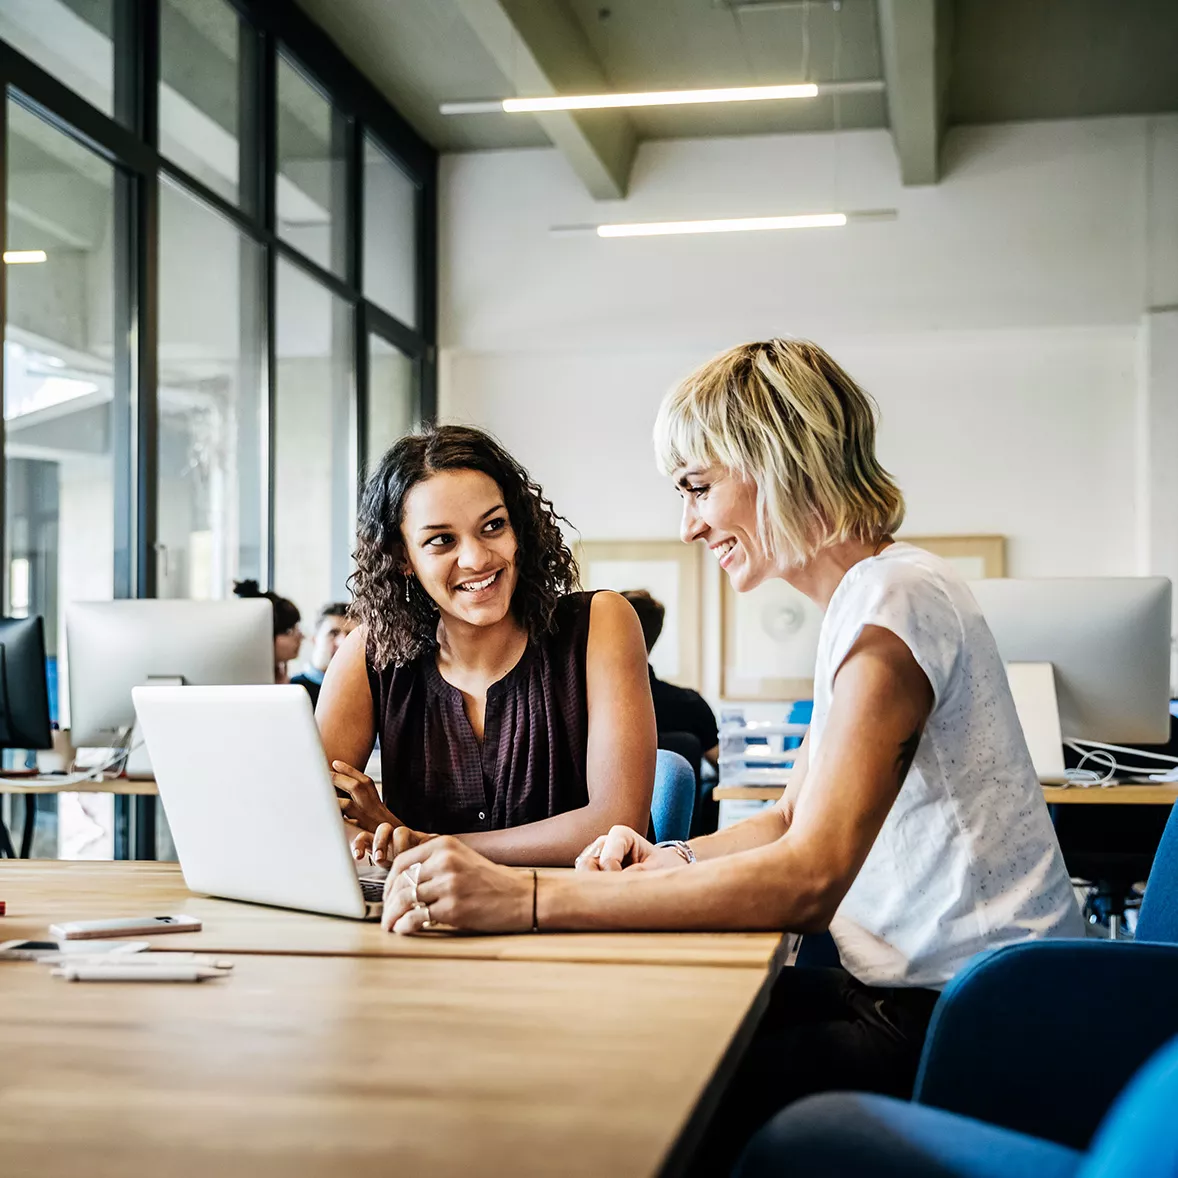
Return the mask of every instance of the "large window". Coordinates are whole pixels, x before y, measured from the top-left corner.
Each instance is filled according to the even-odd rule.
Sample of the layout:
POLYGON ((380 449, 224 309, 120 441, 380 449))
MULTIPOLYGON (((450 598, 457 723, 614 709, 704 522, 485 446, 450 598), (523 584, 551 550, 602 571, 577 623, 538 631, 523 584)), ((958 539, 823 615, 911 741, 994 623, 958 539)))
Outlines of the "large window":
POLYGON ((356 441, 351 308, 292 263, 279 261, 277 292, 277 395, 275 405, 274 588, 293 601, 309 624, 322 604, 345 598, 355 520, 356 441))
POLYGON ((219 195, 232 202, 238 201, 243 111, 240 92, 242 21, 224 0, 160 0, 160 74, 158 102, 160 152, 219 195))
POLYGON ((419 392, 415 364, 394 346, 376 334, 370 334, 368 340, 368 360, 369 372, 367 405, 368 411, 365 473, 371 473, 385 451, 400 437, 413 428, 419 404, 419 392))
POLYGON ((417 278, 416 253, 419 243, 417 220, 418 187, 371 136, 366 136, 364 150, 364 291, 365 295, 409 327, 417 326, 417 278))
MULTIPOLYGON (((293 598, 308 617, 325 601, 345 596, 354 537, 358 474, 402 431, 433 412, 433 214, 436 156, 295 5, 251 0, 0 0, 0 84, 4 90, 3 166, 7 316, 3 346, 3 500, 0 593, 4 613, 45 618, 54 719, 69 724, 68 661, 62 618, 70 601, 115 597, 224 598, 235 580, 252 578, 293 598)), ((151 855, 157 827, 154 801, 93 795, 43 799, 35 855, 151 855)), ((6 764, 29 759, 24 750, 9 750, 6 764)))
MULTIPOLYGON (((67 601, 109 599, 114 593, 116 514, 115 437, 127 429, 125 398, 117 396, 112 351, 116 333, 114 168, 13 101, 7 109, 7 239, 5 245, 7 296, 4 373, 6 495, 7 607, 12 614, 43 616, 56 720, 68 724, 68 666, 62 614, 67 601)), ((37 853, 57 852, 72 855, 95 851, 111 854, 111 798, 64 795, 58 808, 52 795, 42 799, 37 853), (57 809, 64 821, 57 831, 57 809)))
POLYGON ((126 4, 126 0, 1 0, 0 5, 0 37, 58 80, 71 88, 106 115, 114 114, 115 102, 115 55, 113 49, 116 3, 126 4))
POLYGON ((343 275, 346 265, 345 207, 346 203, 345 168, 347 125, 343 116, 284 54, 278 60, 277 128, 278 170, 276 197, 279 236, 324 268, 343 275))
POLYGON ((160 187, 160 255, 159 283, 157 596, 216 600, 229 594, 233 578, 264 580, 265 421, 262 356, 263 318, 261 249, 233 224, 167 180, 160 187))

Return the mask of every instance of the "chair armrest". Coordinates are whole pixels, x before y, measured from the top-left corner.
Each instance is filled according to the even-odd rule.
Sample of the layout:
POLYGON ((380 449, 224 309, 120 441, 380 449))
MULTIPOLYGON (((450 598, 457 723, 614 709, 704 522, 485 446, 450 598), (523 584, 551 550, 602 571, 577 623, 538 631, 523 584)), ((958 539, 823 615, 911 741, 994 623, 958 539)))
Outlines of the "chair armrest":
POLYGON ((1091 940, 1043 940, 1008 946, 977 956, 949 983, 936 1007, 927 1034, 913 1099, 1083 1150, 1119 1091, 1152 1053, 1178 1031, 1178 946, 1091 940))

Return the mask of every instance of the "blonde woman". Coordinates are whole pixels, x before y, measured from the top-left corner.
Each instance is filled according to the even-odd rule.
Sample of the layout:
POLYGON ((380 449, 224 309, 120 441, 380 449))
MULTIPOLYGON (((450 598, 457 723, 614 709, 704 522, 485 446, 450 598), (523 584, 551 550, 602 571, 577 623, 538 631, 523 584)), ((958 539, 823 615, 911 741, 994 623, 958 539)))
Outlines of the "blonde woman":
POLYGON ((702 367, 665 398, 654 429, 658 460, 683 499, 682 539, 706 544, 738 593, 778 576, 803 592, 825 611, 816 667, 813 721, 780 804, 735 826, 687 844, 656 848, 634 830, 615 827, 588 847, 569 878, 536 878, 489 864, 458 843, 439 839, 399 855, 387 891, 385 926, 409 934, 429 920, 472 930, 633 929, 831 930, 843 968, 786 971, 699 1160, 702 1172, 720 1171, 746 1136, 784 1104, 806 1093, 839 1086, 905 1095, 911 1088, 927 1024, 939 990, 972 955, 990 946, 1035 937, 1084 933, 993 638, 966 584, 947 562, 892 538, 904 515, 903 495, 876 458, 874 404, 845 371, 813 343, 773 340, 734 348, 702 367))

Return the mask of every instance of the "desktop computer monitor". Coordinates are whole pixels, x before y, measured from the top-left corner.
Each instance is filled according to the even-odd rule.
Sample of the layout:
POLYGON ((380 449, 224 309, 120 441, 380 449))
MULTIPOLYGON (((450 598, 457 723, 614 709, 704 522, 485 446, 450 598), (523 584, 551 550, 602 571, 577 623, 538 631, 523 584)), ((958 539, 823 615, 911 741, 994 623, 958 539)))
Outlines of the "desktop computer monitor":
POLYGON ((42 620, 40 616, 25 618, 0 618, 0 749, 48 749, 53 747, 46 675, 46 656, 42 620))
POLYGON ((1062 738, 1130 745, 1166 743, 1170 728, 1171 582, 1163 577, 1099 578, 992 579, 972 582, 970 586, 995 638, 1004 663, 1049 663, 1053 666, 1062 738))
POLYGON ((274 680, 273 609, 268 599, 203 601, 140 599, 70 603, 66 610, 66 645, 68 660, 71 741, 75 747, 116 747, 124 741, 135 720, 131 688, 153 682, 189 685, 271 684, 274 680))

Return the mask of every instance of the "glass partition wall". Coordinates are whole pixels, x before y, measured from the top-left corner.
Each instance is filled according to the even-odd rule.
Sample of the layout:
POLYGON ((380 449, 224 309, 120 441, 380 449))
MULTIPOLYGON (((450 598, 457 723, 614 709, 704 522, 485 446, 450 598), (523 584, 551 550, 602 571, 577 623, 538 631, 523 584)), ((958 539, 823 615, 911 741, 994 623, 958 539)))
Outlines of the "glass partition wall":
MULTIPOLYGON (((130 597, 224 598, 235 580, 252 579, 293 599, 309 623, 323 602, 347 597, 359 478, 397 436, 434 412, 435 154, 291 0, 0 0, 0 58, 4 265, 3 423, 0 593, 4 615, 44 617, 53 720, 67 728, 69 672, 63 617, 69 601, 130 597)), ((34 856, 152 857, 158 844, 155 800, 65 794, 39 798, 34 856)), ((4 798, 5 814, 20 826, 25 809, 4 798)), ((3 754, 8 768, 28 759, 20 751, 3 754)))

